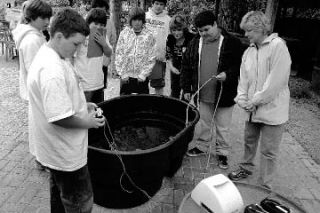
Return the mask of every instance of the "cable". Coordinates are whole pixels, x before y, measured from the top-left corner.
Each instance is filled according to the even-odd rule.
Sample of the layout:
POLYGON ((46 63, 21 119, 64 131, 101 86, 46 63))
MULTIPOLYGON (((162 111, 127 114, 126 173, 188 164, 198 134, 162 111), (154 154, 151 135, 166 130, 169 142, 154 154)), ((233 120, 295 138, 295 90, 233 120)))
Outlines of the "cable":
POLYGON ((120 178, 119 182, 122 189, 123 190, 128 193, 132 193, 133 191, 126 190, 122 183, 123 177, 126 176, 131 184, 137 189, 143 193, 147 198, 151 200, 152 197, 144 190, 142 189, 138 186, 135 183, 127 172, 125 165, 121 156, 118 152, 115 142, 109 123, 105 117, 104 134, 105 138, 108 144, 107 144, 110 148, 110 150, 115 152, 115 154, 119 160, 122 166, 123 171, 120 177, 120 178), (106 134, 106 125, 109 133, 112 140, 112 141, 109 140, 106 134))

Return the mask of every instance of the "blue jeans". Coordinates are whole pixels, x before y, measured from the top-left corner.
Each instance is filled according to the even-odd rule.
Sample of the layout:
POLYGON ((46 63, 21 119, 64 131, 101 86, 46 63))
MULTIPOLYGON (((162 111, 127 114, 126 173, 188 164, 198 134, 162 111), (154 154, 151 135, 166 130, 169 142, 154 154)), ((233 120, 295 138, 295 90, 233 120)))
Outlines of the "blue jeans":
POLYGON ((60 171, 50 169, 50 197, 51 213, 91 213, 93 205, 93 194, 90 176, 87 164, 85 166, 75 171, 70 172, 60 171))

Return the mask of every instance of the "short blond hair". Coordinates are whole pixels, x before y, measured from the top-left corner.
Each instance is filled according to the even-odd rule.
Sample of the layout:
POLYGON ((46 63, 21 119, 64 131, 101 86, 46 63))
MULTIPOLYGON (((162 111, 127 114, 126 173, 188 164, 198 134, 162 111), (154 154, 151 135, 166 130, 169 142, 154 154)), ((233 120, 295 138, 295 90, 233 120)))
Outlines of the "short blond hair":
POLYGON ((246 14, 243 17, 240 24, 240 28, 244 30, 251 28, 256 29, 262 29, 264 33, 268 34, 269 32, 270 34, 271 28, 270 20, 263 12, 259 11, 251 11, 246 14))

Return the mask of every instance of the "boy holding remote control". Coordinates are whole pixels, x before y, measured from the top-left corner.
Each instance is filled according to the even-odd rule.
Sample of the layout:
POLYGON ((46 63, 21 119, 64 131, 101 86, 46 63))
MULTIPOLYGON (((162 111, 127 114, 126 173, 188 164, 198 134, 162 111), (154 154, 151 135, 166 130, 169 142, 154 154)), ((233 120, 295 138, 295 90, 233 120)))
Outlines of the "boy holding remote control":
POLYGON ((91 182, 87 164, 88 140, 88 129, 93 128, 98 128, 104 126, 106 120, 103 116, 99 118, 96 111, 97 105, 93 103, 86 103, 85 97, 79 79, 79 75, 77 71, 70 61, 74 55, 79 46, 83 43, 90 32, 89 28, 82 16, 72 9, 67 8, 57 12, 54 16, 50 25, 50 33, 51 37, 48 43, 42 46, 35 57, 30 69, 27 82, 29 95, 29 140, 34 142, 36 159, 43 165, 50 170, 50 204, 52 213, 75 212, 91 213, 93 204, 93 194, 91 182))

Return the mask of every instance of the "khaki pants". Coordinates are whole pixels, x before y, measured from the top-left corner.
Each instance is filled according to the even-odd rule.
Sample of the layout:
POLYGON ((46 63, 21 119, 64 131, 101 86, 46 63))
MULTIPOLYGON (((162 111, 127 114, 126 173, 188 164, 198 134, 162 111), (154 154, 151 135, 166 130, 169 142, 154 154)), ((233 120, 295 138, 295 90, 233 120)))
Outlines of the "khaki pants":
POLYGON ((228 156, 230 148, 229 139, 229 129, 231 125, 232 120, 233 106, 229 107, 218 107, 212 124, 212 119, 214 111, 214 104, 204 102, 200 102, 199 110, 200 114, 200 119, 196 126, 193 141, 189 145, 189 149, 196 147, 202 151, 207 152, 214 154, 228 156))
POLYGON ((273 179, 274 175, 276 171, 276 161, 278 156, 280 144, 282 139, 283 131, 283 125, 265 125, 267 124, 249 122, 247 121, 245 125, 244 146, 244 153, 243 160, 239 166, 252 172, 253 171, 254 163, 253 163, 257 150, 259 139, 261 134, 260 145, 260 150, 261 154, 260 159, 260 171, 258 180, 259 184, 263 185, 271 189, 271 183, 273 179))

